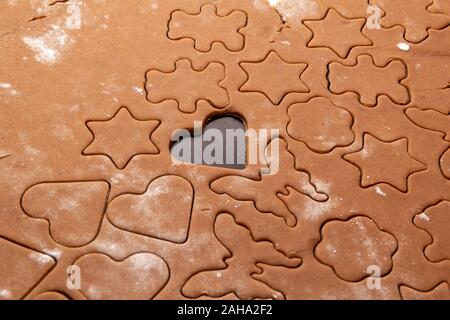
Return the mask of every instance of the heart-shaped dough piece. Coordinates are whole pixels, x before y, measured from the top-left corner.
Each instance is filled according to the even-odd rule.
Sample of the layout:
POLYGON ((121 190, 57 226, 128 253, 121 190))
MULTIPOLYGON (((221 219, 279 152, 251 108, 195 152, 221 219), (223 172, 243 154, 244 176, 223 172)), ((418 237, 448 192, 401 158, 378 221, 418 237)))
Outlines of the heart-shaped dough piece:
POLYGON ((126 194, 119 196, 112 200, 107 210, 107 215, 110 220, 116 227, 133 232, 177 243, 183 243, 187 239, 190 221, 194 193, 192 185, 186 180, 178 176, 163 176, 151 182, 145 193, 140 195, 126 194))

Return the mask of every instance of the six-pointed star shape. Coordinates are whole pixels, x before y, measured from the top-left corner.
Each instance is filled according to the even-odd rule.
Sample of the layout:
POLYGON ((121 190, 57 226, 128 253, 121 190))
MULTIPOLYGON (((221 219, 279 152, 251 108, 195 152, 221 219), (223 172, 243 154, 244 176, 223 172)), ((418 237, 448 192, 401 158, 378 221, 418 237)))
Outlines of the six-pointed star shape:
POLYGON ((307 67, 307 63, 290 63, 283 60, 275 51, 271 51, 262 61, 246 62, 242 62, 240 65, 248 75, 247 81, 241 86, 240 91, 245 92, 259 92, 266 95, 269 100, 275 105, 279 105, 285 96, 290 93, 304 93, 309 92, 308 88, 300 79, 301 75, 307 67))
POLYGON ((138 120, 123 106, 112 118, 107 120, 91 121, 85 123, 91 131, 94 137, 91 143, 87 146, 83 152, 84 155, 104 155, 109 157, 118 169, 123 169, 133 157, 139 154, 159 154, 158 149, 151 140, 151 136, 161 122, 154 120, 138 120))
POLYGON ((345 58, 353 47, 359 46, 363 46, 372 44, 370 40, 365 37, 361 32, 361 31, 365 23, 365 18, 355 19, 348 19, 340 15, 337 11, 330 9, 322 20, 307 20, 303 23, 312 31, 313 35, 307 46, 311 48, 324 47, 329 48, 342 58, 345 58))
POLYGON ((369 187, 381 183, 387 183, 403 192, 407 192, 408 187, 407 182, 408 177, 412 174, 419 171, 425 170, 426 166, 409 155, 408 150, 408 142, 406 138, 402 138, 391 142, 385 142, 374 137, 369 134, 365 134, 363 140, 364 147, 358 152, 345 155, 344 159, 358 167, 361 172, 361 187, 369 187))

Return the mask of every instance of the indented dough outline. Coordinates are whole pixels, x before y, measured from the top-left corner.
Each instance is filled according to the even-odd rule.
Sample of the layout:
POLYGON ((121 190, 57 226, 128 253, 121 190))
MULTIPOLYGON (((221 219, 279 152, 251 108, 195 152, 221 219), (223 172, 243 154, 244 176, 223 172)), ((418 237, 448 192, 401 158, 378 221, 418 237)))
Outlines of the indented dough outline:
POLYGON ((50 236, 55 243, 67 248, 81 248, 87 246, 96 240, 96 239, 100 233, 103 222, 105 217, 111 191, 111 185, 109 181, 103 180, 76 180, 72 181, 66 180, 61 180, 59 181, 49 181, 39 182, 32 185, 26 188, 22 194, 20 200, 20 206, 22 211, 29 217, 33 219, 42 220, 48 222, 48 231, 50 236), (54 239, 51 230, 51 221, 46 218, 41 218, 30 215, 24 207, 23 202, 25 194, 34 187, 41 185, 48 184, 60 184, 83 183, 88 183, 91 182, 100 182, 108 184, 108 190, 105 198, 102 215, 94 238, 87 243, 80 246, 72 246, 64 245, 60 243, 54 239))
POLYGON ((15 245, 43 255, 47 256, 52 259, 53 263, 53 264, 49 269, 48 271, 44 273, 38 281, 20 298, 20 300, 25 299, 35 288, 39 286, 39 285, 56 267, 58 263, 57 259, 53 256, 44 252, 35 249, 27 245, 25 245, 12 239, 11 238, 0 235, 0 239, 2 239, 15 245))
POLYGON ((170 243, 177 245, 181 245, 186 244, 189 240, 190 233, 192 220, 192 216, 194 212, 194 207, 196 196, 196 192, 194 187, 192 183, 187 179, 181 176, 168 173, 166 173, 154 177, 150 182, 148 182, 144 191, 140 193, 133 193, 127 192, 115 195, 109 202, 105 212, 105 216, 109 223, 116 228, 120 230, 128 233, 132 233, 143 237, 155 239, 159 241, 170 243), (112 202, 122 196, 127 195, 140 196, 145 195, 148 189, 153 182, 163 177, 170 177, 175 176, 181 178, 187 182, 188 182, 191 187, 193 192, 192 195, 192 200, 188 225, 187 229, 186 238, 183 242, 176 242, 165 239, 160 238, 153 236, 149 236, 145 234, 136 231, 132 231, 116 225, 108 215, 108 208, 112 202))
POLYGON ((399 242, 394 234, 380 227, 378 223, 374 219, 367 215, 359 213, 354 213, 345 218, 333 217, 335 218, 330 218, 322 222, 319 233, 320 233, 320 239, 314 244, 313 253, 313 257, 321 264, 330 268, 337 278, 345 282, 350 283, 360 283, 371 277, 371 274, 368 274, 361 279, 356 281, 350 281, 345 279, 338 275, 334 267, 320 260, 316 253, 316 250, 319 244, 324 240, 323 233, 323 229, 328 223, 333 222, 340 222, 344 223, 349 221, 355 218, 361 217, 362 218, 366 218, 372 221, 378 229, 380 231, 388 234, 395 240, 396 244, 396 248, 392 253, 390 257, 391 261, 391 267, 388 272, 382 275, 383 278, 389 276, 393 272, 394 268, 394 258, 395 254, 399 251, 399 242))
POLYGON ((353 152, 342 155, 342 159, 347 162, 356 167, 359 171, 359 186, 364 189, 372 188, 380 184, 384 184, 389 186, 398 191, 406 195, 410 191, 409 184, 409 180, 412 175, 425 172, 429 169, 427 165, 421 161, 412 156, 409 152, 410 147, 409 146, 409 139, 406 137, 401 137, 397 139, 391 140, 387 140, 381 139, 375 136, 368 132, 363 132, 362 137, 362 144, 361 148, 353 152), (364 139, 366 136, 370 136, 375 139, 384 143, 392 143, 401 140, 407 140, 407 152, 410 157, 414 160, 420 163, 425 167, 424 169, 412 172, 406 176, 406 191, 402 190, 390 183, 386 182, 379 182, 363 187, 362 182, 363 171, 361 167, 355 163, 349 160, 345 159, 346 156, 359 153, 364 149, 364 139))
POLYGON ((135 157, 142 156, 157 156, 161 153, 160 149, 156 143, 152 139, 153 136, 162 123, 159 119, 143 119, 135 117, 135 116, 127 106, 121 106, 112 116, 106 119, 95 120, 85 120, 85 125, 90 132, 92 136, 90 142, 85 146, 81 152, 81 155, 90 157, 100 156, 104 156, 108 158, 113 164, 116 169, 120 170, 124 170, 130 163, 135 157), (134 120, 142 122, 151 121, 157 121, 159 124, 155 128, 149 135, 149 139, 158 151, 159 152, 154 154, 152 153, 142 153, 144 154, 138 153, 133 155, 125 164, 122 168, 118 167, 113 159, 110 155, 103 153, 92 153, 86 154, 85 150, 93 144, 95 140, 95 134, 91 128, 87 125, 91 122, 100 122, 105 123, 110 121, 114 119, 122 110, 126 110, 129 114, 134 120))
POLYGON ((188 39, 192 41, 194 49, 202 53, 207 53, 211 52, 215 44, 222 44, 228 51, 233 52, 239 52, 245 49, 246 41, 246 36, 240 31, 247 27, 249 18, 247 12, 240 10, 232 9, 227 13, 223 15, 219 14, 217 6, 212 3, 205 3, 200 7, 198 11, 194 13, 190 13, 180 9, 173 10, 170 14, 170 17, 167 23, 167 30, 166 35, 168 39, 175 41, 179 41, 184 39, 188 39), (196 40, 192 37, 178 37, 172 38, 170 35, 171 28, 170 27, 171 23, 173 20, 173 15, 178 12, 180 12, 190 16, 200 16, 202 13, 202 9, 206 6, 213 6, 215 9, 215 13, 218 18, 225 18, 235 13, 240 13, 244 14, 245 18, 245 23, 235 31, 242 37, 242 48, 237 50, 233 50, 227 47, 227 46, 224 42, 220 40, 216 40, 211 42, 209 50, 203 51, 196 48, 196 40))
POLYGON ((247 61, 247 60, 239 62, 239 66, 246 76, 246 78, 239 87, 237 91, 244 93, 256 93, 264 95, 275 107, 281 105, 287 96, 293 94, 310 94, 311 90, 307 84, 307 83, 303 81, 302 77, 304 73, 308 70, 309 66, 308 62, 291 62, 287 61, 281 57, 279 53, 274 49, 270 49, 266 55, 261 60, 251 61, 247 61), (267 60, 267 59, 271 54, 275 54, 282 61, 286 64, 295 65, 303 64, 306 66, 303 70, 299 75, 298 79, 301 84, 306 87, 307 91, 291 91, 284 94, 281 99, 279 103, 277 103, 270 98, 267 93, 261 90, 257 90, 253 91, 249 90, 243 90, 242 88, 247 84, 250 79, 250 74, 244 69, 243 64, 258 64, 262 63, 267 60))
POLYGON ((310 37, 306 44, 307 48, 328 48, 333 52, 341 59, 346 60, 351 54, 353 49, 357 47, 373 47, 374 45, 373 41, 367 37, 367 35, 363 33, 364 28, 366 27, 367 19, 366 17, 357 17, 349 18, 340 13, 337 9, 331 7, 326 10, 324 15, 319 19, 306 19, 301 22, 311 33, 310 37), (360 20, 364 19, 365 22, 361 25, 360 31, 361 35, 370 42, 370 44, 364 45, 355 45, 350 48, 345 56, 342 56, 330 47, 326 46, 310 46, 310 44, 314 38, 314 31, 304 22, 308 22, 312 21, 316 22, 323 21, 328 15, 330 11, 334 11, 341 17, 347 20, 360 20))
POLYGON ((358 102, 364 106, 369 107, 374 107, 378 106, 380 97, 385 96, 392 102, 397 105, 404 107, 410 104, 412 100, 411 89, 405 84, 402 82, 407 82, 409 78, 409 70, 407 64, 403 59, 399 58, 393 58, 389 60, 384 64, 379 65, 375 63, 375 61, 372 55, 367 53, 363 53, 354 59, 355 60, 354 64, 345 64, 345 62, 331 61, 333 62, 328 63, 327 68, 326 82, 327 82, 329 94, 330 93, 334 95, 341 96, 350 93, 356 94, 358 98, 358 102), (389 94, 383 93, 378 94, 375 98, 375 104, 369 104, 362 102, 362 95, 358 92, 350 90, 345 90, 341 92, 336 92, 331 89, 332 83, 330 79, 331 69, 331 65, 336 64, 345 67, 349 68, 358 66, 359 62, 359 58, 365 56, 369 56, 372 61, 372 66, 381 69, 388 68, 390 64, 394 62, 400 62, 404 66, 405 70, 405 76, 397 82, 407 91, 408 97, 407 101, 404 103, 399 103, 393 100, 393 99, 389 94))
MULTIPOLYGON (((219 216, 226 215, 231 216, 235 224, 240 227, 245 228, 249 234, 253 242, 257 243, 266 242, 272 245, 273 249, 284 256, 289 260, 293 260, 298 259, 298 264, 291 266, 280 266, 290 269, 295 269, 301 267, 303 261, 302 257, 294 256, 289 257, 283 252, 276 248, 275 244, 269 239, 265 240, 256 240, 251 231, 247 226, 237 221, 235 217, 232 213, 219 211, 214 218, 213 231, 214 236, 221 245, 228 251, 228 255, 223 257, 222 261, 225 267, 221 269, 213 269, 215 268, 203 269, 195 272, 189 276, 185 282, 181 287, 181 294, 185 297, 191 299, 198 299, 202 297, 206 297, 217 298, 225 296, 231 293, 239 297, 235 291, 228 292, 220 296, 209 296, 206 294, 202 294, 198 296, 192 297, 187 296, 183 291, 184 288, 189 281, 195 276, 201 273, 205 272, 218 271, 222 271, 228 269, 229 265, 226 261, 234 257, 233 252, 218 238, 216 230, 216 223, 219 216)), ((268 284, 260 279, 256 278, 252 275, 257 274, 256 272, 249 275, 254 281, 260 282, 265 285, 272 290, 281 294, 284 300, 286 299, 286 295, 284 293, 277 290, 273 288, 268 284)), ((271 264, 256 260, 254 263, 255 267, 260 271, 263 272, 263 269, 258 265, 265 265, 274 266, 271 264)))
POLYGON ((223 109, 227 108, 230 104, 230 94, 229 90, 224 86, 220 84, 227 80, 226 66, 223 62, 217 61, 212 61, 207 63, 202 67, 198 68, 194 67, 193 61, 189 58, 180 58, 173 63, 173 68, 166 69, 160 68, 150 68, 145 71, 145 78, 144 85, 145 97, 148 102, 152 104, 158 104, 162 103, 166 101, 172 101, 176 103, 179 111, 183 113, 191 114, 196 112, 200 101, 205 101, 213 107, 217 109, 223 109), (149 74, 153 71, 165 74, 171 74, 177 71, 177 63, 185 60, 189 61, 192 71, 199 73, 206 71, 209 66, 213 64, 218 64, 222 66, 223 70, 223 77, 217 84, 217 86, 225 91, 227 95, 227 102, 226 106, 222 107, 218 107, 215 103, 206 98, 199 98, 195 103, 195 107, 193 112, 188 112, 180 110, 180 104, 177 98, 163 98, 160 100, 151 101, 149 98, 150 93, 147 87, 149 80, 149 74))
MULTIPOLYGON (((116 259, 112 257, 105 253, 97 251, 94 251, 87 253, 80 256, 76 258, 72 264, 73 265, 77 265, 77 262, 81 259, 88 256, 94 256, 98 255, 103 256, 114 262, 119 264, 124 262, 131 257, 138 254, 151 254, 161 259, 161 260, 165 265, 167 269, 168 273, 168 277, 164 284, 162 286, 151 298, 146 300, 151 300, 158 296, 159 292, 160 294, 170 281, 171 277, 171 270, 166 260, 158 254, 153 252, 147 251, 138 251, 130 254, 124 258, 119 260, 116 259)), ((78 290, 79 294, 85 298, 87 300, 89 300, 82 292, 81 290, 78 290)))

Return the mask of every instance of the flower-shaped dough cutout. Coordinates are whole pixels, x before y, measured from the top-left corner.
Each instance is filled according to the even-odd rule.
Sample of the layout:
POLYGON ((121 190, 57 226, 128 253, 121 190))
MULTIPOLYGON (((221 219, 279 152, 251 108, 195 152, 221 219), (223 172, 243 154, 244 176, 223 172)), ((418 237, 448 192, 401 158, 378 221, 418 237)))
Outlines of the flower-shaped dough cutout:
POLYGON ((316 257, 323 263, 333 268, 338 276, 347 281, 359 281, 368 275, 368 267, 375 266, 379 268, 381 277, 385 275, 392 269, 392 257, 397 249, 397 240, 389 233, 382 231, 373 220, 363 216, 357 216, 346 221, 333 220, 325 224, 322 230, 322 241, 316 246, 315 253, 316 257))
POLYGON ((335 106, 329 99, 321 97, 311 99, 309 102, 295 104, 289 107, 288 112, 290 120, 287 129, 289 135, 296 140, 304 142, 314 151, 322 153, 332 151, 335 147, 342 146, 349 146, 354 140, 354 134, 351 128, 353 124, 353 116, 346 110, 335 106))
POLYGON ((444 200, 437 204, 426 209, 422 213, 417 215, 414 219, 414 224, 420 228, 428 232, 432 237, 433 241, 425 250, 425 254, 427 258, 434 262, 445 260, 450 260, 450 201, 444 200))
POLYGON ((358 167, 361 172, 361 187, 369 187, 381 183, 387 183, 403 192, 408 192, 408 177, 414 173, 425 170, 426 166, 411 156, 408 151, 408 140, 404 138, 388 142, 380 140, 369 134, 365 134, 363 139, 364 145, 362 149, 358 152, 345 155, 344 159, 358 167))

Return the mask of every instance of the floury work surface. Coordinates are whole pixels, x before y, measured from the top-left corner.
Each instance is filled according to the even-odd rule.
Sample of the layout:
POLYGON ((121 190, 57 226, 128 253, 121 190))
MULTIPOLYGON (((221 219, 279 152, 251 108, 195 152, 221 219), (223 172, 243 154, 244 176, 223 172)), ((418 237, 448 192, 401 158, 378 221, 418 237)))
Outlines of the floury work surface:
MULTIPOLYGON (((128 0, 1 0, 0 5, 0 299, 8 299, 356 299, 450 299, 450 89, 450 1, 438 0, 217 0, 128 0)), ((187 306, 181 312, 207 312, 187 306)))

